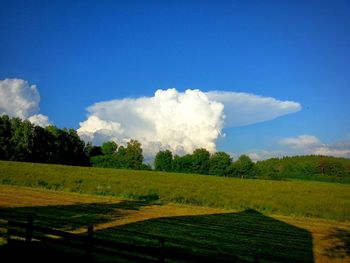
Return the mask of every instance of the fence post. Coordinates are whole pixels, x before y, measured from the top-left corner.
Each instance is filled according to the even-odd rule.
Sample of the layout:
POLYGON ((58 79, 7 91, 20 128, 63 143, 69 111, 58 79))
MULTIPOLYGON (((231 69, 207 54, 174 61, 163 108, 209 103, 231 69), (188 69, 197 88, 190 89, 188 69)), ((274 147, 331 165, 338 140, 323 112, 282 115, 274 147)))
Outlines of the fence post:
POLYGON ((164 244, 164 238, 162 237, 157 238, 159 239, 159 262, 165 262, 164 244))
POLYGON ((93 226, 91 225, 88 226, 87 239, 86 254, 88 261, 92 262, 92 258, 93 242, 93 226))
MULTIPOLYGON (((11 232, 9 228, 9 226, 7 228, 6 238, 7 242, 7 245, 10 245, 11 243, 11 232)), ((9 219, 7 223, 9 225, 9 219)))
POLYGON ((25 241, 27 244, 31 244, 30 243, 32 239, 33 225, 33 216, 31 215, 30 214, 27 218, 26 235, 25 241))

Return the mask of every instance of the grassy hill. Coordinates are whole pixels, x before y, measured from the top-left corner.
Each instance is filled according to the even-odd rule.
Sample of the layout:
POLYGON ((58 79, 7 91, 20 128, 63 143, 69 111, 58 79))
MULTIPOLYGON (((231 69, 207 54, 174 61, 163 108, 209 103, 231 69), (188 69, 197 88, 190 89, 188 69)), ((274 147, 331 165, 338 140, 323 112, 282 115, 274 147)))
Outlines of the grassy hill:
POLYGON ((163 203, 176 203, 239 210, 250 209, 269 214, 275 214, 343 220, 350 220, 350 185, 342 184, 307 181, 287 181, 255 180, 219 177, 189 174, 184 174, 144 171, 122 170, 80 167, 0 161, 0 183, 50 189, 63 191, 112 196, 142 200, 156 200, 163 203))
POLYGON ((258 161, 255 166, 255 174, 257 178, 268 178, 280 180, 293 178, 297 179, 344 183, 350 183, 350 159, 346 158, 326 156, 306 155, 302 156, 288 156, 281 158, 273 158, 262 161, 258 161))

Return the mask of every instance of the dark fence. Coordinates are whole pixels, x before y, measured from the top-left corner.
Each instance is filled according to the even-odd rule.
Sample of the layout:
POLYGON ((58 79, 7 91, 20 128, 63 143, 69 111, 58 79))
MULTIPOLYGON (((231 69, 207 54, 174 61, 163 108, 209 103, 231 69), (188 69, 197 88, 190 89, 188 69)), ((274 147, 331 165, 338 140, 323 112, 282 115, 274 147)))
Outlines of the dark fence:
MULTIPOLYGON (((222 255, 210 256, 204 256, 190 253, 184 251, 167 248, 164 238, 158 237, 159 244, 157 247, 149 246, 144 246, 119 242, 114 240, 106 240, 94 236, 93 226, 88 226, 86 234, 77 234, 41 226, 34 224, 32 215, 27 217, 27 222, 23 222, 11 220, 1 223, 2 227, 7 229, 5 236, 9 245, 15 239, 22 238, 29 247, 32 242, 40 241, 46 244, 52 244, 69 248, 73 248, 85 253, 86 260, 91 262, 99 255, 111 257, 120 258, 134 262, 166 262, 167 260, 181 262, 246 262, 237 258, 226 258, 222 255)), ((255 257, 253 262, 259 262, 259 258, 255 257)))

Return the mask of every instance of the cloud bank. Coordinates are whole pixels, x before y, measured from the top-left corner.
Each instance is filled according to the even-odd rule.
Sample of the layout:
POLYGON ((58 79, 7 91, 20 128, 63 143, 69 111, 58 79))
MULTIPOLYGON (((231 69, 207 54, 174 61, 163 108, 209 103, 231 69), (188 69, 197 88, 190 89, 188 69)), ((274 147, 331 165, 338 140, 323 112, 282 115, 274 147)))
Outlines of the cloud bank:
POLYGON ((0 80, 0 115, 6 114, 12 117, 18 117, 23 119, 27 119, 33 123, 42 126, 46 126, 50 124, 48 117, 39 113, 39 109, 40 95, 35 85, 30 85, 27 81, 20 79, 7 79, 3 80, 0 80))
POLYGON ((281 144, 291 148, 291 149, 296 151, 297 154, 306 154, 323 155, 341 157, 345 157, 350 158, 350 140, 344 140, 329 144, 324 143, 318 138, 312 135, 299 135, 301 136, 285 138, 281 140, 280 143, 281 144))
MULTIPOLYGON (((243 153, 250 157, 254 161, 258 161, 267 159, 272 158, 281 158, 285 156, 306 155, 317 155, 330 156, 350 158, 350 136, 343 140, 327 144, 321 141, 318 137, 311 135, 304 134, 294 137, 289 137, 276 141, 283 148, 277 147, 273 150, 256 149, 243 153)), ((236 153, 231 154, 236 160, 240 154, 236 153)))
POLYGON ((188 90, 179 93, 176 89, 157 90, 153 97, 146 97, 114 100, 96 103, 86 109, 89 113, 86 121, 80 123, 79 134, 85 141, 91 141, 97 145, 107 140, 112 140, 122 143, 131 138, 139 140, 142 144, 146 156, 151 156, 161 149, 168 149, 177 154, 191 153, 194 149, 203 147, 214 153, 216 149, 216 141, 222 134, 223 127, 234 127, 256 123, 273 119, 280 116, 298 111, 301 107, 299 103, 287 101, 280 101, 273 98, 263 97, 245 93, 215 91, 211 92, 203 92, 199 90, 188 90))

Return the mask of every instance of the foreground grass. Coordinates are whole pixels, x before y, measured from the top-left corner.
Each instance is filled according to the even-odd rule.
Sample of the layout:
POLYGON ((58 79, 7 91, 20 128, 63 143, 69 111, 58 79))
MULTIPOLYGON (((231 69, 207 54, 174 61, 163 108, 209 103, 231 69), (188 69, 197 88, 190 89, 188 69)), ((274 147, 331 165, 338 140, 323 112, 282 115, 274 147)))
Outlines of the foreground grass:
POLYGON ((119 198, 53 191, 16 186, 0 185, 0 219, 9 218, 24 219, 28 213, 35 213, 35 223, 55 228, 78 233, 85 233, 87 225, 94 224, 95 236, 128 243, 157 246, 159 241, 154 237, 164 237, 166 246, 194 252, 202 255, 214 253, 238 256, 243 259, 252 260, 255 253, 278 257, 280 262, 350 262, 350 253, 348 245, 350 232, 350 222, 341 222, 330 220, 303 218, 273 215, 266 215, 253 210, 226 210, 185 205, 171 204, 164 205, 151 202, 120 199, 119 198))
POLYGON ((350 185, 343 184, 303 181, 244 180, 240 179, 198 175, 126 170, 79 167, 0 161, 0 183, 5 184, 28 186, 71 192, 102 195, 143 200, 157 200, 163 203, 177 203, 237 210, 250 209, 269 214, 278 214, 290 216, 297 216, 341 220, 350 220, 350 185))

